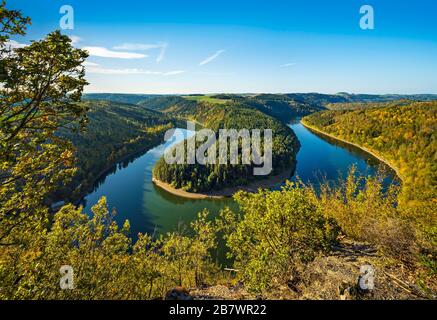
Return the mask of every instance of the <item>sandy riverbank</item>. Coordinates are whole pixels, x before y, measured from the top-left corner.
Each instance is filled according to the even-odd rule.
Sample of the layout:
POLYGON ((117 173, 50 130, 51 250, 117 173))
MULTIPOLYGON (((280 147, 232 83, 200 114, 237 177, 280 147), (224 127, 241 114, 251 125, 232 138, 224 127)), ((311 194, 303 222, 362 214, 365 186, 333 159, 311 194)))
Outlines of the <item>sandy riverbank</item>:
POLYGON ((158 180, 156 178, 152 178, 153 183, 157 186, 166 191, 174 195, 181 197, 192 199, 222 199, 228 197, 232 197, 233 194, 241 190, 249 192, 256 192, 260 189, 266 189, 278 186, 284 182, 291 177, 293 169, 288 169, 279 175, 273 176, 263 180, 255 181, 247 185, 243 186, 239 186, 227 188, 218 191, 214 191, 203 193, 194 193, 175 188, 169 184, 158 180))
POLYGON ((369 149, 349 141, 343 139, 322 131, 306 123, 302 120, 299 122, 308 129, 315 132, 328 137, 342 142, 353 146, 364 151, 368 153, 380 161, 384 163, 394 171, 400 180, 403 180, 401 175, 399 169, 397 168, 387 160, 378 154, 377 154, 373 151, 369 150, 369 149))

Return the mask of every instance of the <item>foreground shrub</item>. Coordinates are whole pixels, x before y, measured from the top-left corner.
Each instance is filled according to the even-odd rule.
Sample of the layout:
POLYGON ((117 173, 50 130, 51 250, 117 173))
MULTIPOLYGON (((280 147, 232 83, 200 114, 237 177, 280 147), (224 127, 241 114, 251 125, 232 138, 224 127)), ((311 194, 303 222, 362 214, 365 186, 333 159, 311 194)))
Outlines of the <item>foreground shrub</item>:
POLYGON ((411 209, 398 203, 399 187, 391 185, 388 189, 383 187, 383 175, 365 178, 356 176, 354 166, 350 172, 348 178, 339 186, 331 187, 326 184, 322 187, 320 202, 325 216, 336 220, 344 234, 353 239, 370 243, 376 245, 384 255, 391 257, 411 265, 416 260, 418 251, 416 236, 417 230, 414 226, 416 214, 412 214, 411 209))
POLYGON ((237 193, 234 197, 242 211, 238 213, 233 213, 228 209, 221 212, 221 225, 224 230, 230 257, 235 259, 235 266, 239 271, 239 276, 250 289, 260 292, 267 290, 276 284, 284 285, 298 277, 299 267, 313 260, 318 253, 325 252, 330 249, 330 245, 337 237, 338 229, 333 221, 325 218, 318 204, 313 190, 299 184, 288 183, 281 191, 260 191, 255 194, 244 192, 237 193))
POLYGON ((138 241, 132 246, 128 234, 130 229, 127 221, 120 230, 113 220, 113 216, 107 209, 106 199, 102 198, 92 209, 93 213, 91 218, 80 209, 68 204, 54 215, 53 225, 44 232, 35 234, 19 246, 0 246, 0 300, 7 299, 149 299, 162 298, 168 290, 176 286, 184 286, 189 287, 198 285, 214 276, 217 269, 210 259, 210 249, 215 246, 215 235, 205 212, 200 213, 198 220, 192 223, 192 231, 190 235, 178 232, 170 233, 154 240, 148 235, 140 235, 138 241), (60 288, 60 268, 64 265, 72 266, 74 274, 73 280, 74 290, 64 290, 60 288))

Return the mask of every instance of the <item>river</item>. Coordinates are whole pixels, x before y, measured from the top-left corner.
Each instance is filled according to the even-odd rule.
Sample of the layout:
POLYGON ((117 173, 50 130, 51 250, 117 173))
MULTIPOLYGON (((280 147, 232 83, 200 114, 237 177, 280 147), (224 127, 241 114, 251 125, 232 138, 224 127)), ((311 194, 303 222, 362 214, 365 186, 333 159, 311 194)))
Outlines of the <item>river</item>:
MULTIPOLYGON (((230 199, 222 199, 218 200, 208 199, 195 200, 182 198, 170 194, 155 186, 152 182, 152 170, 155 163, 162 155, 166 147, 194 134, 183 129, 179 129, 183 134, 147 152, 143 155, 117 165, 107 176, 100 180, 92 193, 86 196, 84 200, 86 212, 90 212, 92 206, 103 196, 107 196, 109 208, 117 210, 116 221, 121 225, 127 218, 130 222, 131 228, 131 236, 135 239, 139 232, 158 235, 163 233, 180 229, 186 224, 195 219, 198 212, 205 208, 215 215, 225 206, 236 207, 235 203, 230 199)), ((291 180, 296 180, 298 176, 302 181, 311 183, 317 186, 322 181, 334 182, 347 176, 350 166, 355 165, 359 175, 375 175, 380 165, 386 168, 388 173, 385 183, 389 184, 397 179, 395 173, 374 157, 355 147, 330 138, 313 133, 297 120, 289 125, 295 132, 301 144, 301 148, 297 156, 297 165, 295 173, 291 180)))

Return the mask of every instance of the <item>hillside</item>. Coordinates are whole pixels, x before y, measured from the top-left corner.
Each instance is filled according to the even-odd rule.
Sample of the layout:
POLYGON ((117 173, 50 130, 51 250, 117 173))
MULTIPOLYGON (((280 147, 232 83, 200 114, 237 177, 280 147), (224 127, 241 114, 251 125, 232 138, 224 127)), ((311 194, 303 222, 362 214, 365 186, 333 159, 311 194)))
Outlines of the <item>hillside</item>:
POLYGON ((222 105, 230 104, 257 110, 285 122, 291 120, 292 118, 307 115, 325 109, 322 105, 316 103, 296 100, 285 95, 245 95, 227 95, 222 94, 210 96, 202 95, 180 96, 162 96, 140 102, 139 104, 149 109, 157 110, 175 115, 182 116, 187 115, 194 112, 194 108, 204 103, 222 105))
POLYGON ((174 107, 180 105, 196 105, 196 101, 190 101, 180 96, 160 96, 145 100, 139 102, 138 105, 142 106, 151 110, 164 111, 169 108, 174 107))
POLYGON ((81 97, 85 100, 103 100, 122 103, 137 104, 147 100, 152 99, 160 95, 146 94, 133 94, 113 93, 89 93, 85 94, 81 97))
POLYGON ((252 108, 274 117, 284 122, 287 122, 296 117, 302 117, 322 110, 329 109, 361 108, 363 105, 384 102, 390 103, 399 100, 412 100, 425 101, 437 99, 437 95, 424 94, 420 95, 381 95, 340 93, 334 94, 308 93, 268 94, 227 94, 205 95, 201 94, 183 95, 159 95, 137 94, 118 94, 102 93, 100 94, 86 94, 85 99, 95 99, 134 104, 150 109, 165 112, 177 112, 182 108, 194 107, 198 104, 203 102, 215 104, 237 103, 247 108, 252 108))
POLYGON ((289 122, 292 118, 300 117, 319 111, 326 109, 322 104, 317 101, 307 101, 294 98, 287 95, 263 94, 261 95, 257 95, 253 97, 241 99, 241 103, 247 106, 255 108, 260 111, 272 116, 284 122, 289 122))
MULTIPOLYGON (((299 142, 291 129, 277 120, 259 111, 246 108, 238 104, 232 103, 220 104, 200 103, 194 108, 192 107, 173 109, 168 112, 174 116, 183 117, 195 121, 205 127, 213 130, 218 138, 218 130, 225 128, 240 130, 238 129, 273 129, 273 144, 272 157, 273 171, 269 176, 280 174, 286 169, 294 168, 296 155, 299 148, 299 142)), ((231 164, 221 165, 219 163, 203 165, 195 164, 167 164, 163 157, 158 161, 154 169, 154 177, 160 181, 171 184, 175 188, 197 193, 199 192, 216 191, 229 187, 246 185, 252 181, 267 178, 264 176, 256 178, 253 174, 254 165, 242 165, 240 156, 240 164, 236 165, 231 164)), ((216 145, 216 151, 218 156, 219 149, 216 145)))
POLYGON ((365 147, 379 155, 399 170, 404 186, 404 195, 409 199, 427 199, 436 198, 437 177, 437 138, 436 134, 437 126, 437 101, 430 102, 413 102, 396 104, 392 106, 385 104, 368 105, 366 109, 350 111, 327 111, 314 114, 303 119, 304 123, 339 138, 365 147))
POLYGON ((129 104, 95 100, 90 100, 82 102, 89 108, 87 115, 89 120, 85 132, 80 134, 61 130, 60 135, 70 140, 77 149, 77 155, 79 171, 71 187, 81 184, 81 191, 87 191, 102 173, 127 156, 149 149, 162 142, 163 136, 166 130, 174 126, 174 122, 167 116, 161 113, 129 104))
POLYGON ((364 109, 377 108, 388 107, 403 106, 411 104, 413 100, 406 99, 402 99, 400 100, 396 100, 385 102, 377 102, 379 103, 371 102, 356 102, 334 103, 330 103, 326 104, 326 108, 330 110, 357 110, 364 109))

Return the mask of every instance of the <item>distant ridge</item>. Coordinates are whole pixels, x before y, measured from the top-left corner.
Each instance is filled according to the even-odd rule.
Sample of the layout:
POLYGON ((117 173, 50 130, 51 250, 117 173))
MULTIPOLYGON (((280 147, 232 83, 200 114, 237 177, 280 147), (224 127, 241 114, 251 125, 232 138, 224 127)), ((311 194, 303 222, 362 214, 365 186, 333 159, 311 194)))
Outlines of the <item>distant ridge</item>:
POLYGON ((313 92, 315 93, 288 93, 282 94, 260 93, 228 94, 224 93, 204 95, 205 94, 138 94, 116 93, 88 93, 83 95, 83 99, 96 100, 103 100, 126 103, 137 104, 142 104, 150 100, 170 98, 177 99, 176 97, 208 97, 215 97, 219 99, 234 99, 259 98, 271 100, 281 100, 285 97, 300 102, 310 103, 314 105, 323 106, 327 104, 334 103, 361 102, 386 102, 404 99, 422 101, 426 101, 437 100, 437 94, 414 94, 410 95, 406 94, 357 94, 344 92, 340 92, 335 94, 326 94, 313 92))

